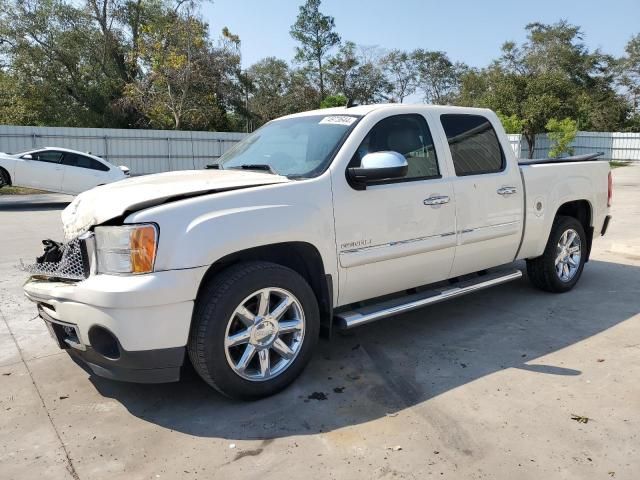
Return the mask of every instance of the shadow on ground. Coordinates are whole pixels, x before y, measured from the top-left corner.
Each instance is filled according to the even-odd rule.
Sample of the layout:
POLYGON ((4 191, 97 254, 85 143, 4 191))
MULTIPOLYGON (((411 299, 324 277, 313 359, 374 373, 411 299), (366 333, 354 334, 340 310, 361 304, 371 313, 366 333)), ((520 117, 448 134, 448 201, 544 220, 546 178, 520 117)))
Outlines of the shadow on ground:
POLYGON ((504 369, 513 368, 522 369, 522 375, 582 375, 580 371, 568 365, 553 365, 539 358, 604 331, 639 313, 640 267, 591 260, 578 286, 571 292, 560 296, 534 290, 525 279, 414 312, 361 327, 344 336, 338 335, 330 342, 321 340, 319 350, 303 375, 282 393, 260 401, 244 403, 226 399, 204 384, 193 373, 179 383, 160 385, 138 385, 112 382, 92 375, 91 380, 101 394, 121 402, 132 415, 166 428, 197 436, 233 439, 267 439, 329 431, 374 420, 409 407, 420 408, 420 404, 442 393, 504 369), (326 393, 327 400, 309 399, 315 392, 326 393))

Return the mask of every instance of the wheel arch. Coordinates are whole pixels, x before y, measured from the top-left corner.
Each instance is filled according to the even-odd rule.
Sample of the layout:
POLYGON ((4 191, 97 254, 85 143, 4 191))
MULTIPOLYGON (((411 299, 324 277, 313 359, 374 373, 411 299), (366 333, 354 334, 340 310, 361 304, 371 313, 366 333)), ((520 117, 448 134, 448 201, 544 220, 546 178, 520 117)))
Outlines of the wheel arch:
POLYGON ((331 275, 327 274, 321 254, 315 246, 307 242, 293 241, 259 246, 231 253, 219 259, 210 266, 203 277, 198 290, 198 296, 206 282, 231 266, 245 261, 267 261, 290 268, 302 276, 309 284, 317 298, 321 319, 321 334, 326 337, 331 336, 331 330, 333 314, 333 284, 334 280, 331 275))
POLYGON ((577 219, 582 225, 587 238, 586 261, 589 261, 594 232, 593 221, 593 209, 591 203, 585 199, 566 202, 559 206, 554 217, 561 216, 568 216, 577 219))

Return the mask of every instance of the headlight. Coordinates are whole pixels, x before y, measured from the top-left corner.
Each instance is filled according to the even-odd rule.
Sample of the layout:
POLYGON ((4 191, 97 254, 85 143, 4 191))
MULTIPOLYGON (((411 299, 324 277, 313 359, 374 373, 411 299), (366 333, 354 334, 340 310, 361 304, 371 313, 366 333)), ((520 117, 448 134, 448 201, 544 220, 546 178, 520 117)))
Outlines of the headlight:
POLYGON ((137 225, 95 227, 95 231, 97 262, 97 273, 124 274, 136 274, 149 273, 153 271, 158 241, 158 228, 153 224, 141 224, 137 225))

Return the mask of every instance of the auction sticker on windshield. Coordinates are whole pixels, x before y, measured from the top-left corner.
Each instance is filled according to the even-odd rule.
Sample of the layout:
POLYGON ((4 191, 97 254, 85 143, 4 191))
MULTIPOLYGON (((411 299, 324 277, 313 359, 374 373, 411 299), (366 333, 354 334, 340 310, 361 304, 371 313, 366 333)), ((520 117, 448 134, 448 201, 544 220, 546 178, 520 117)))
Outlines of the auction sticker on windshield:
POLYGON ((355 122, 357 118, 356 117, 341 115, 335 115, 333 116, 327 116, 322 119, 318 124, 329 124, 346 125, 348 126, 355 122))

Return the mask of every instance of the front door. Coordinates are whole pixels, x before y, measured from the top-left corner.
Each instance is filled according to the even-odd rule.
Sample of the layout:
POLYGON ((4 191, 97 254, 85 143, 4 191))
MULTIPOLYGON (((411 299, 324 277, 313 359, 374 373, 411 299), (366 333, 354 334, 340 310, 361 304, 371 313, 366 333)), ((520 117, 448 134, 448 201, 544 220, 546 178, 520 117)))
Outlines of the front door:
POLYGON ((450 153, 455 172, 453 187, 456 196, 457 222, 457 247, 451 276, 457 276, 512 262, 515 256, 521 238, 523 211, 523 194, 519 169, 516 162, 507 162, 496 133, 489 119, 480 115, 456 114, 444 114, 439 117, 448 141, 450 153))
POLYGON ((455 246, 455 198, 450 180, 443 172, 443 160, 438 157, 425 117, 415 114, 403 114, 383 118, 374 125, 362 141, 349 166, 358 166, 362 157, 368 153, 379 151, 394 151, 404 155, 409 165, 407 176, 400 180, 382 181, 363 190, 356 190, 350 186, 343 172, 336 172, 333 177, 335 226, 340 274, 339 304, 342 305, 407 289, 447 278, 453 261, 455 246))
POLYGON ((14 180, 14 184, 43 190, 59 191, 62 183, 63 172, 61 163, 62 152, 50 150, 43 150, 29 153, 31 158, 21 158, 16 164, 14 180))

